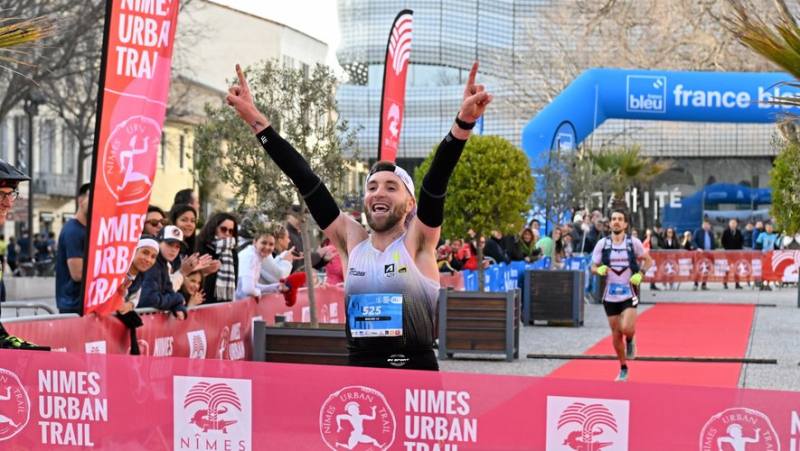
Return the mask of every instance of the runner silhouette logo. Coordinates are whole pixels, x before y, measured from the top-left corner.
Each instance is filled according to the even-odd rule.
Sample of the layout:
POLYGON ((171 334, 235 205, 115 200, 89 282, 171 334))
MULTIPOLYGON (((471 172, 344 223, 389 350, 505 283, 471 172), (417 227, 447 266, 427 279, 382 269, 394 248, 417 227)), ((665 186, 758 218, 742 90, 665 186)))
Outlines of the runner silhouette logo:
POLYGON ((323 440, 330 450, 348 449, 352 451, 385 450, 390 448, 395 440, 396 428, 395 415, 382 393, 371 388, 360 386, 350 386, 342 389, 330 395, 320 408, 320 432, 323 440))
POLYGON ((726 449, 746 451, 781 450, 780 441, 777 434, 768 417, 761 412, 747 408, 730 408, 713 416, 704 426, 700 436, 699 447, 700 451, 709 450, 726 449))
POLYGON ((30 418, 30 400, 28 394, 16 374, 10 371, 0 368, 0 441, 10 439, 24 429, 28 423, 30 418))

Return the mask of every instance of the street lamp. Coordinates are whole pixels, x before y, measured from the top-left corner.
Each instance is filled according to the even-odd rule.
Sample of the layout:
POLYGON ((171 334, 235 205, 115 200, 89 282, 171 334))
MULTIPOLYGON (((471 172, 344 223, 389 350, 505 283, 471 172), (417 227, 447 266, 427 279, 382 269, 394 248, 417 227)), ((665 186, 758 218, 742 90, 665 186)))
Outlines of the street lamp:
POLYGON ((34 87, 29 90, 24 103, 24 110, 28 117, 28 137, 29 135, 28 146, 27 165, 30 178, 29 185, 28 214, 28 248, 29 254, 32 258, 34 254, 33 244, 34 240, 33 231, 33 209, 34 187, 34 168, 33 164, 34 134, 33 120, 38 113, 38 107, 46 102, 46 96, 39 89, 34 87))

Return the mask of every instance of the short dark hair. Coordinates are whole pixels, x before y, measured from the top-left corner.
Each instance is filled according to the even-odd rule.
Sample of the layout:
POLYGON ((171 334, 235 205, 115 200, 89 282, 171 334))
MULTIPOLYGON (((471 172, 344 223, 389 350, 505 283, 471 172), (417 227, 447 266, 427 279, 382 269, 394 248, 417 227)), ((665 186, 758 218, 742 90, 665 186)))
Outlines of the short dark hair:
POLYGON ((629 224, 629 219, 628 214, 626 210, 621 208, 617 208, 613 210, 612 210, 610 216, 609 214, 609 219, 615 213, 617 213, 622 214, 625 222, 629 224))
POLYGON ((77 196, 77 197, 81 197, 85 195, 90 191, 91 187, 91 183, 86 183, 82 185, 81 185, 78 191, 77 196))
POLYGON ((147 213, 155 212, 160 213, 163 218, 167 218, 167 216, 165 212, 159 207, 151 204, 148 207, 147 213))
POLYGON ((192 196, 194 192, 192 188, 188 188, 179 191, 175 194, 174 201, 173 205, 188 204, 192 202, 192 196))

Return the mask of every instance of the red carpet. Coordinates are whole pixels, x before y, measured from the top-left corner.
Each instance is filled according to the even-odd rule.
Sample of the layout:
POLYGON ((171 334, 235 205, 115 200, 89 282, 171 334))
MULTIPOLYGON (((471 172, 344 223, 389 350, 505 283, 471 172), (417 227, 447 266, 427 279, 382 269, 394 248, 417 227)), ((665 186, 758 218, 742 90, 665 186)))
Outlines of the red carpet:
MULTIPOLYGON (((745 357, 755 309, 755 305, 673 304, 657 304, 639 315, 636 325, 637 356, 702 357, 717 357, 740 358, 745 357)), ((737 387, 742 364, 735 363, 651 362, 634 361, 628 363, 630 373, 629 382, 639 382, 729 387, 737 387)), ((572 360, 551 373, 549 377, 601 380, 613 380, 619 372, 619 361, 602 361, 572 360)), ((614 355, 610 335, 586 351, 585 355, 614 355)))

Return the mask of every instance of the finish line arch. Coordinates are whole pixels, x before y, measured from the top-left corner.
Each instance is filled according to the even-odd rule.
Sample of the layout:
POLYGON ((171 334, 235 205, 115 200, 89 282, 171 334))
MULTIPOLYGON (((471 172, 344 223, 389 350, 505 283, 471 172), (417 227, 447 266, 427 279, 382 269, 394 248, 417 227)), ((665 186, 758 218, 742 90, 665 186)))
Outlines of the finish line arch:
POLYGON ((768 101, 775 97, 800 96, 800 90, 780 83, 795 80, 791 75, 783 73, 741 73, 635 70, 613 69, 590 69, 579 76, 549 104, 527 123, 522 132, 522 148, 534 163, 542 154, 559 146, 563 149, 573 149, 608 119, 701 122, 750 123, 774 123, 780 113, 800 113, 797 108, 788 108, 758 102, 768 101))
POLYGON ((595 68, 582 73, 549 104, 527 123, 523 130, 521 143, 534 168, 552 149, 573 150, 608 119, 727 123, 773 123, 784 113, 800 114, 800 109, 763 103, 777 97, 800 97, 800 89, 781 84, 795 79, 787 73, 702 72, 612 69, 595 68))

